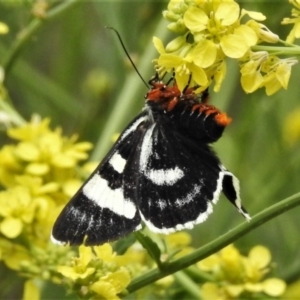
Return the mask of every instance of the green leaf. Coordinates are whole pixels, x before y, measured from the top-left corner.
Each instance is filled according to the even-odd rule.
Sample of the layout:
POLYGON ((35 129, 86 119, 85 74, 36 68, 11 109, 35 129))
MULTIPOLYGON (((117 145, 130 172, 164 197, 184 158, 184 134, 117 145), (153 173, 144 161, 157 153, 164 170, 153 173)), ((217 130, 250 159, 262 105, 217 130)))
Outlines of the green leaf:
POLYGON ((159 269, 162 269, 163 265, 160 259, 161 253, 160 249, 159 248, 156 243, 155 243, 148 237, 142 233, 140 232, 135 232, 135 236, 136 238, 140 243, 147 251, 149 255, 156 263, 159 269))

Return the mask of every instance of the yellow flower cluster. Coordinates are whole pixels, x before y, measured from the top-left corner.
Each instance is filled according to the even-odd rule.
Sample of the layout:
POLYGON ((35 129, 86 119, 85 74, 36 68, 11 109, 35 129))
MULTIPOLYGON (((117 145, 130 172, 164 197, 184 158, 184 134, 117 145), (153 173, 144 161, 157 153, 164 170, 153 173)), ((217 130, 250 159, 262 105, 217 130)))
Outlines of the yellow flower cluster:
POLYGON ((10 137, 18 141, 18 144, 5 145, 0 151, 0 184, 7 190, 0 192, 0 232, 6 237, 11 239, 19 237, 23 232, 29 237, 36 239, 40 244, 41 241, 48 242, 49 234, 52 223, 61 207, 77 189, 81 183, 80 177, 76 173, 76 168, 79 161, 87 158, 86 151, 90 149, 92 145, 86 142, 76 143, 76 137, 67 138, 63 137, 59 128, 54 131, 49 129, 49 119, 41 120, 36 117, 29 123, 17 128, 10 128, 7 132, 10 137))
POLYGON ((199 86, 199 92, 205 89, 215 80, 214 90, 218 92, 226 74, 226 58, 234 58, 241 64, 241 81, 245 92, 250 93, 264 86, 268 95, 272 94, 282 87, 287 88, 292 65, 296 63, 296 59, 280 59, 274 55, 270 56, 267 51, 256 53, 251 48, 260 43, 277 43, 279 39, 277 35, 269 31, 267 27, 257 21, 265 21, 265 16, 258 12, 248 11, 240 8, 234 0, 219 1, 207 0, 170 0, 168 10, 163 13, 164 17, 171 22, 167 27, 179 35, 165 47, 160 39, 154 37, 154 44, 160 55, 155 61, 157 71, 161 74, 168 72, 174 72, 176 81, 181 91, 188 84, 199 86), (249 20, 243 24, 242 20, 246 15, 249 20))
POLYGON ((288 43, 292 43, 294 42, 296 38, 300 38, 300 1, 298 0, 290 0, 288 1, 296 7, 292 9, 292 18, 284 18, 282 22, 283 25, 292 24, 293 24, 293 28, 289 34, 286 40, 288 43))
POLYGON ((70 266, 61 265, 57 267, 58 272, 62 274, 65 278, 64 282, 68 287, 77 292, 80 297, 86 297, 90 298, 93 297, 112 300, 119 299, 117 295, 123 291, 130 282, 131 278, 129 271, 118 262, 118 256, 114 253, 110 244, 104 244, 104 245, 92 248, 83 246, 79 246, 79 257, 74 257, 70 266))
POLYGON ((277 297, 283 294, 286 288, 286 284, 283 280, 276 278, 271 278, 265 279, 265 275, 269 272, 269 265, 271 261, 271 255, 268 249, 262 246, 256 246, 250 250, 248 257, 241 255, 237 249, 233 245, 229 245, 218 253, 214 254, 198 263, 197 266, 202 270, 211 273, 215 281, 213 282, 205 283, 202 287, 202 296, 204 300, 213 299, 217 300, 230 299, 254 299, 267 297, 277 297))
MULTIPOLYGON (((87 158, 87 151, 93 146, 89 143, 85 142, 78 143, 75 136, 68 138, 62 136, 61 129, 51 130, 49 126, 50 121, 46 119, 42 120, 35 116, 31 122, 21 126, 7 129, 7 135, 16 142, 3 146, 0 150, 0 185, 2 189, 0 193, 0 258, 7 267, 27 277, 55 281, 57 277, 56 264, 62 260, 66 259, 71 252, 66 248, 55 247, 50 244, 49 238, 53 224, 59 212, 63 206, 79 187, 85 174, 84 167, 79 167, 77 163, 87 158)), ((33 286, 32 282, 28 281, 25 286, 25 294, 32 294, 33 286)))

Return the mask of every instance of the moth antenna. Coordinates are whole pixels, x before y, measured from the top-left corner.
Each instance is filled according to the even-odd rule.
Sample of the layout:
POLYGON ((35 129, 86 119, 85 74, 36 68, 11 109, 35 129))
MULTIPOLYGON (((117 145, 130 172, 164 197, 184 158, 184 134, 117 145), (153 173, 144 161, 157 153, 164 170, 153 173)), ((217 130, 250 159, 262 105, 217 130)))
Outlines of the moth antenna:
MULTIPOLYGON (((172 75, 168 81, 167 81, 166 85, 168 86, 171 82, 175 80, 175 72, 173 69, 172 75)), ((164 76, 168 73, 166 73, 162 76, 164 76)))
POLYGON ((135 64, 131 58, 126 48, 118 31, 114 28, 109 26, 105 26, 105 28, 113 30, 116 34, 123 49, 126 55, 133 67, 137 73, 138 75, 146 86, 148 89, 149 87, 147 83, 142 76, 137 68, 135 64))

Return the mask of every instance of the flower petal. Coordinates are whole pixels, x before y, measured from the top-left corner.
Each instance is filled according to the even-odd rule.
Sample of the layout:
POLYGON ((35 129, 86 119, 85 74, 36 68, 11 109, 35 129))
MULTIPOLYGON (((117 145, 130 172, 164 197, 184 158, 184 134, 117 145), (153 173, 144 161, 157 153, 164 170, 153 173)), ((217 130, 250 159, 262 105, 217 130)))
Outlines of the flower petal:
POLYGON ((216 44, 209 40, 203 40, 198 42, 196 46, 192 51, 193 61, 197 66, 202 68, 206 68, 210 66, 215 62, 217 55, 217 49, 216 44))
POLYGON ((281 295, 285 292, 286 288, 286 284, 283 280, 276 278, 268 278, 270 279, 266 279, 262 284, 263 284, 263 291, 268 295, 273 297, 277 297, 281 295))
POLYGON ((271 254, 269 250, 266 247, 260 246, 259 245, 252 248, 249 253, 249 259, 253 265, 260 269, 264 268, 269 265, 269 264, 271 260, 271 254))
POLYGON ((24 285, 23 300, 39 300, 40 298, 40 293, 39 289, 34 283, 32 280, 27 280, 24 285))
POLYGON ((208 82, 208 79, 206 74, 204 70, 201 68, 193 64, 190 64, 189 69, 192 74, 192 77, 193 79, 198 85, 203 86, 207 86, 208 82))
POLYGON ((177 67, 178 66, 182 63, 182 58, 179 57, 179 56, 172 54, 161 54, 157 61, 157 65, 159 66, 163 66, 163 67, 172 69, 177 67))
POLYGON ((161 54, 165 53, 165 49, 162 41, 160 41, 162 40, 156 37, 153 37, 153 41, 152 39, 154 46, 159 53, 161 54))
POLYGON ((263 21, 267 18, 260 12, 252 11, 247 11, 249 10, 242 9, 241 15, 243 15, 241 16, 247 15, 252 19, 259 21, 263 21))
POLYGON ((239 16, 240 9, 238 4, 237 3, 232 1, 233 2, 222 2, 217 9, 215 14, 215 18, 220 21, 222 26, 229 26, 231 25, 238 20, 239 16))
POLYGON ((100 295, 105 299, 112 300, 116 300, 121 299, 115 294, 117 294, 115 289, 113 285, 109 282, 107 282, 103 280, 99 280, 91 285, 91 289, 99 295, 100 295))
POLYGON ((0 230, 3 235, 9 238, 15 238, 20 235, 23 229, 23 224, 20 219, 15 218, 11 217, 7 217, 1 222, 0 226, 0 230))
POLYGON ((242 25, 235 29, 234 34, 241 36, 245 41, 249 47, 250 47, 256 44, 258 40, 258 38, 254 30, 250 27, 246 25, 242 25))
POLYGON ((205 12, 199 8, 192 6, 186 11, 183 18, 185 26, 191 31, 194 32, 199 32, 205 29, 207 25, 209 19, 205 12))
POLYGON ((220 44, 225 55, 231 58, 240 58, 249 50, 249 46, 248 45, 245 41, 240 35, 230 34, 221 38, 220 43, 220 44))
POLYGON ((277 69, 276 72, 276 77, 281 84, 284 89, 287 89, 289 80, 291 73, 291 66, 287 64, 280 64, 277 69))
POLYGON ((251 93, 260 88, 263 83, 264 80, 263 77, 259 71, 252 73, 245 75, 244 74, 241 78, 241 83, 243 90, 247 93, 251 93))

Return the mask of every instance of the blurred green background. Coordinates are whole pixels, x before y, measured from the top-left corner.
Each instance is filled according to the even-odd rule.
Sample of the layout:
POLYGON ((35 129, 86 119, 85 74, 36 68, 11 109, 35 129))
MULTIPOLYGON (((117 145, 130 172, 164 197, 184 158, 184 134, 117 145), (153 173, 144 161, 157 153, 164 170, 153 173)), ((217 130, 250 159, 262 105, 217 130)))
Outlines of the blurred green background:
MULTIPOLYGON (((136 63, 142 75, 147 81, 154 72, 152 60, 157 55, 152 44, 152 37, 155 35, 168 41, 171 35, 166 31, 161 14, 168 1, 124 0, 122 1, 80 1, 55 18, 45 22, 23 48, 6 77, 5 85, 16 108, 25 119, 29 120, 34 113, 51 118, 52 127, 61 126, 66 135, 79 134, 81 140, 88 140, 96 145, 92 157, 98 161, 112 144, 111 139, 113 133, 119 133, 124 127, 142 108, 147 89, 130 65, 113 31, 103 28, 110 25, 118 30, 130 54, 136 63)), ((225 166, 239 178, 243 203, 251 215, 295 193, 300 191, 300 113, 295 113, 300 110, 299 87, 300 65, 293 67, 288 91, 283 90, 270 97, 266 96, 263 89, 248 96, 242 91, 239 80, 239 69, 235 62, 229 60, 227 77, 218 95, 211 92, 211 102, 232 117, 233 121, 226 131, 223 137, 214 147, 225 166), (288 127, 289 121, 295 125, 288 127)), ((256 244, 266 245, 271 250, 275 264, 274 274, 290 282, 300 278, 300 248, 299 219, 300 207, 280 216, 248 234, 236 243, 239 249, 246 252, 256 244)), ((20 33, 32 20, 32 1, 1 0, 0 5, 0 20, 9 26, 10 32, 6 35, 0 36, 0 63, 3 63, 20 33)), ((223 196, 208 221, 196 227, 193 232, 194 246, 201 246, 226 232, 244 220, 223 196)), ((287 1, 257 1, 239 1, 242 7, 249 10, 260 11, 268 17, 264 24, 284 40, 292 27, 280 25, 282 18, 290 16, 291 7, 287 1)), ((0 133, 1 146, 7 141, 5 133, 0 133)))

